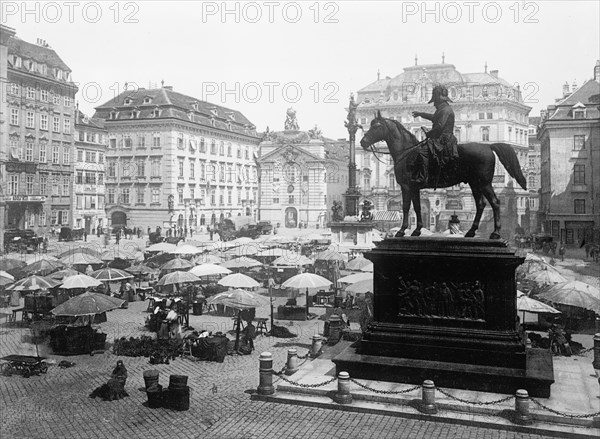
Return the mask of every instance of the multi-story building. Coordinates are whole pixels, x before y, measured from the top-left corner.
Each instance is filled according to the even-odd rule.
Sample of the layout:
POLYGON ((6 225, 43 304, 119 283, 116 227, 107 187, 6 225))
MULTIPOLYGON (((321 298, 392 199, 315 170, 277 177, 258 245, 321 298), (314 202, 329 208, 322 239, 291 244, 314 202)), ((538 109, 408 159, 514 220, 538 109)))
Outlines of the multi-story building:
POLYGON ((600 61, 597 61, 593 71, 593 78, 570 90, 567 83, 563 88, 563 96, 543 112, 541 125, 538 135, 541 142, 541 209, 544 219, 544 230, 556 239, 568 244, 579 244, 585 239, 599 241, 600 225, 600 61))
MULTIPOLYGON (((398 120, 420 140, 425 137, 421 127, 430 128, 431 123, 425 119, 412 117, 412 111, 434 113, 433 104, 428 104, 435 84, 440 83, 447 86, 456 117, 455 126, 455 135, 460 143, 473 142, 487 143, 502 142, 512 145, 522 166, 526 166, 528 155, 528 115, 531 108, 524 104, 520 88, 499 77, 498 70, 493 70, 476 73, 461 73, 450 63, 419 65, 416 60, 414 66, 406 67, 402 73, 393 78, 381 78, 358 91, 357 101, 359 105, 357 115, 360 124, 367 128, 375 111, 380 110, 383 116, 398 120)), ((401 210, 401 193, 395 181, 389 156, 379 156, 385 164, 376 159, 367 151, 360 151, 357 162, 359 189, 364 198, 370 200, 378 210, 401 210)), ((466 228, 470 226, 476 211, 469 185, 461 185, 446 189, 421 190, 423 220, 427 228, 438 231, 447 229, 450 216, 455 212, 466 228)), ((530 193, 520 188, 510 177, 502 165, 497 160, 493 186, 501 202, 502 225, 505 236, 510 237, 526 219, 530 193)), ((493 215, 489 208, 484 212, 479 231, 485 235, 493 230, 493 215)), ((409 224, 414 227, 416 220, 412 212, 409 224)), ((378 148, 387 148, 383 144, 378 148)))
POLYGON ((259 146, 259 157, 257 161, 260 169, 259 197, 260 203, 260 219, 288 228, 307 227, 323 227, 331 219, 329 214, 334 201, 343 202, 343 195, 348 186, 348 163, 347 140, 336 141, 323 137, 317 127, 308 131, 302 131, 296 128, 282 131, 267 132, 259 146))
POLYGON ((529 148, 527 159, 527 166, 523 169, 527 182, 527 188, 530 194, 528 207, 529 213, 524 216, 522 225, 525 233, 536 233, 541 232, 542 223, 540 216, 539 204, 541 183, 541 145, 537 135, 541 119, 540 117, 533 117, 529 116, 528 138, 529 148))
POLYGON ((91 118, 76 109, 75 132, 74 186, 73 203, 73 223, 75 228, 84 228, 88 234, 99 233, 107 224, 104 206, 105 200, 105 168, 104 159, 107 148, 108 136, 102 119, 91 118))
POLYGON ((170 85, 155 89, 140 89, 124 92, 97 108, 94 118, 103 119, 108 133, 108 146, 105 165, 106 171, 105 185, 107 218, 111 225, 126 224, 131 227, 190 227, 194 228, 217 223, 230 216, 257 216, 257 188, 256 167, 254 159, 259 141, 255 126, 240 112, 196 99, 174 91, 170 85))
POLYGON ((71 77, 71 70, 45 41, 39 39, 35 45, 13 36, 6 39, 7 56, 6 111, 2 117, 3 137, 1 171, 5 205, 5 214, 2 220, 7 228, 31 229, 40 234, 46 234, 51 227, 56 228, 61 225, 71 225, 72 186, 74 141, 73 137, 74 117, 74 97, 78 89, 71 77))

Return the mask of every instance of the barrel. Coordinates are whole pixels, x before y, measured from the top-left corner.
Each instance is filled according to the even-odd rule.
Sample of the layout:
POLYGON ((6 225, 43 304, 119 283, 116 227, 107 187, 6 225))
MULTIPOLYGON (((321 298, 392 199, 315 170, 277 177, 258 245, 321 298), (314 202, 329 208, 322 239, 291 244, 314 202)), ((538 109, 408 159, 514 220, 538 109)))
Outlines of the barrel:
POLYGON ((190 401, 190 387, 186 386, 182 388, 169 388, 169 408, 180 411, 184 411, 189 409, 190 401))
POLYGON ((152 388, 157 386, 159 381, 159 372, 160 371, 152 369, 154 370, 144 370, 143 375, 145 383, 145 387, 147 391, 152 388))
POLYGON ((162 386, 158 384, 150 388, 147 391, 148 406, 151 408, 160 408, 162 405, 162 386))
POLYGON ((192 304, 193 311, 193 315, 197 316, 202 315, 202 313, 203 303, 199 301, 194 301, 192 304))
POLYGON ((183 389, 187 387, 188 376, 180 375, 170 375, 169 385, 169 389, 171 390, 176 389, 183 389))

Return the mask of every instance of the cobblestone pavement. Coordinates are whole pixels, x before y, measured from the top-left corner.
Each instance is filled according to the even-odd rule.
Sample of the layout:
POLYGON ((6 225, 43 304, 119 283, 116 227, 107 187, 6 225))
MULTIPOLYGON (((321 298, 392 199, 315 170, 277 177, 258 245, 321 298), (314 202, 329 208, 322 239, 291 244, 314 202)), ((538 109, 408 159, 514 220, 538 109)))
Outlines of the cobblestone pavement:
MULTIPOLYGON (((379 415, 251 401, 250 394, 258 385, 258 353, 267 350, 274 354, 274 368, 279 370, 285 362, 288 348, 295 345, 302 356, 308 349, 310 338, 318 329, 316 321, 290 326, 301 335, 293 339, 275 339, 264 336, 258 336, 255 353, 248 356, 227 356, 223 363, 198 361, 178 358, 167 365, 150 365, 145 357, 118 357, 109 352, 92 356, 84 355, 71 357, 49 356, 56 364, 63 359, 75 362, 76 366, 64 370, 52 365, 46 374, 26 379, 20 376, 0 377, 0 406, 2 421, 0 432, 1 438, 163 438, 172 436, 174 432, 186 438, 403 438, 534 438, 539 436, 458 425, 420 421, 379 415), (190 410, 181 412, 164 409, 151 409, 145 406, 146 397, 142 372, 148 369, 159 369, 161 383, 166 387, 170 374, 187 375, 191 393, 190 410), (118 358, 125 362, 129 375, 126 387, 130 397, 117 401, 107 402, 87 397, 91 391, 106 382, 118 358)), ((127 309, 108 312, 108 322, 101 325, 109 340, 122 336, 138 336, 144 332, 143 325, 145 303, 135 302, 127 309)), ((0 355, 31 353, 29 328, 0 326, 0 355), (23 352, 23 346, 28 346, 30 351, 23 352)), ((230 330, 231 318, 193 315, 190 322, 196 329, 230 330)))
MULTIPOLYGON (((300 356, 306 352, 312 335, 322 330, 322 321, 307 321, 288 327, 299 336, 293 339, 275 339, 260 335, 255 343, 257 349, 249 356, 227 356, 223 363, 176 359, 168 365, 150 365, 145 357, 116 357, 110 350, 103 354, 66 357, 51 355, 42 346, 40 355, 47 355, 53 363, 46 374, 26 379, 20 376, 0 377, 0 437, 4 439, 15 438, 162 438, 176 436, 187 438, 488 438, 538 438, 542 436, 468 426, 408 419, 390 416, 252 401, 250 394, 258 385, 258 353, 269 350, 274 356, 274 369, 279 370, 284 365, 289 347, 298 347, 300 356), (190 410, 182 412, 147 408, 142 372, 148 369, 159 369, 161 383, 166 386, 171 374, 187 375, 191 393, 190 410), (124 361, 129 373, 126 389, 131 396, 118 401, 106 402, 88 397, 91 391, 108 380, 118 358, 124 361), (55 365, 63 359, 75 362, 77 366, 61 370, 55 365)), ((147 333, 143 327, 145 303, 135 302, 127 309, 108 312, 108 321, 100 326, 107 333, 109 342, 120 336, 137 336, 147 333)), ((30 341, 30 328, 9 326, 0 318, 0 356, 19 353, 32 355, 36 351, 30 341)), ((191 325, 198 329, 224 332, 231 329, 231 318, 205 316, 191 316, 191 325)))

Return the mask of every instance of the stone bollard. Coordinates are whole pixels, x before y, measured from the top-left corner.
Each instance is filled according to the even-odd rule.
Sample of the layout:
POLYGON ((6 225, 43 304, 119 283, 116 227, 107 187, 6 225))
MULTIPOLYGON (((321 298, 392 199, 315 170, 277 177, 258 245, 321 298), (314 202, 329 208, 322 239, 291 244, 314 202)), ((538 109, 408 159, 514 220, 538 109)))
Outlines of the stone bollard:
POLYGON ((273 358, 271 352, 264 352, 260 354, 259 361, 259 384, 257 389, 257 393, 261 395, 270 395, 275 393, 273 382, 273 358))
POLYGON ((340 316, 334 314, 329 317, 329 330, 328 345, 334 345, 338 343, 340 339, 342 334, 341 329, 342 322, 340 316))
POLYGON ((437 407, 435 403, 435 385, 433 381, 429 380, 425 380, 422 385, 422 400, 419 409, 422 413, 429 414, 437 414, 437 407))
POLYGON ((600 333, 600 316, 596 316, 595 321, 595 333, 600 333))
POLYGON ((352 403, 352 396, 349 389, 350 381, 350 375, 346 372, 343 371, 338 374, 338 389, 334 396, 335 401, 341 404, 348 404, 352 403))
POLYGON ((600 333, 596 333, 593 340, 594 340, 594 349, 593 347, 594 354, 593 367, 596 369, 600 369, 600 333))
POLYGON ((533 420, 529 410, 529 396, 527 391, 523 389, 518 389, 515 394, 515 411, 514 422, 520 424, 532 424, 533 420))
POLYGON ((295 349, 289 349, 288 351, 287 362, 285 373, 285 375, 292 375, 293 373, 297 372, 298 368, 298 363, 297 350, 295 349))
POLYGON ((315 358, 319 356, 321 352, 323 338, 319 335, 315 335, 312 337, 311 356, 313 358, 315 358))

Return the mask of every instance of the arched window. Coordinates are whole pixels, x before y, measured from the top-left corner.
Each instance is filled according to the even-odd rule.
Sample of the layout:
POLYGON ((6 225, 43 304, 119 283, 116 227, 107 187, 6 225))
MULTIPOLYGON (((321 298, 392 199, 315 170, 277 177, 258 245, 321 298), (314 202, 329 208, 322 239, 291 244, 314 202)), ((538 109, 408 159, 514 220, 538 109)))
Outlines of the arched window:
POLYGON ((529 176, 528 181, 528 188, 530 189, 534 187, 536 183, 536 179, 535 176, 529 176))
POLYGON ((482 141, 489 141, 489 127, 482 127, 481 131, 482 137, 482 141))

